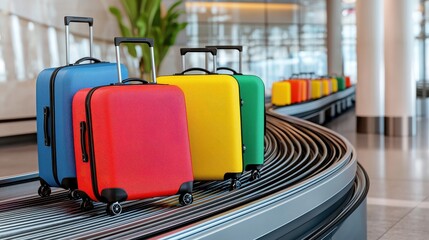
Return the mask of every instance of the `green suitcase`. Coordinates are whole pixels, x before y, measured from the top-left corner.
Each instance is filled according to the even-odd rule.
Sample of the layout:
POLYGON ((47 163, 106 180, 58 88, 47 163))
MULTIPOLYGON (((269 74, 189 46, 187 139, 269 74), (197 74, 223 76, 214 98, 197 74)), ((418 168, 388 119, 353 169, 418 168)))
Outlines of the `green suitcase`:
POLYGON ((239 50, 239 73, 230 68, 224 67, 217 68, 217 70, 227 70, 232 72, 234 77, 238 82, 240 89, 240 95, 242 103, 241 113, 242 111, 242 133, 243 143, 246 148, 243 157, 243 167, 245 171, 251 171, 251 181, 260 178, 260 170, 264 162, 264 145, 265 123, 265 89, 263 81, 259 77, 251 75, 244 75, 241 73, 242 67, 242 46, 206 46, 207 48, 211 48, 231 50, 239 50))
POLYGON ((337 76, 336 78, 338 82, 338 91, 346 90, 345 89, 346 87, 345 78, 340 76, 337 76))

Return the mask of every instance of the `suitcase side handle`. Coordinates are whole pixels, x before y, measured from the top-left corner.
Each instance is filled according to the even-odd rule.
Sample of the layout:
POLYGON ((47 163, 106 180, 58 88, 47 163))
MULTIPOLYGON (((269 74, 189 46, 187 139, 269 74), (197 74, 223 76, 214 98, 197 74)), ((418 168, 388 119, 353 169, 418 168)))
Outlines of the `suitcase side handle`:
POLYGON ((89 17, 83 17, 69 16, 65 16, 64 19, 65 29, 66 49, 66 65, 70 65, 70 53, 69 26, 71 22, 84 23, 88 23, 89 27, 90 51, 90 57, 94 56, 93 55, 93 18, 89 17))
MULTIPOLYGON (((238 73, 242 74, 242 56, 243 46, 239 45, 215 45, 213 46, 207 46, 205 47, 210 49, 231 50, 237 50, 239 53, 239 69, 238 73)), ((234 73, 234 75, 238 75, 236 74, 234 73)))
POLYGON ((86 149, 86 124, 83 120, 81 123, 80 121, 80 141, 81 145, 82 161, 84 162, 88 162, 88 155, 86 149))
MULTIPOLYGON (((180 53, 182 57, 182 70, 184 71, 186 70, 185 55, 188 53, 211 53, 213 57, 213 73, 215 73, 217 69, 217 49, 211 48, 213 49, 203 48, 181 48, 180 51, 180 53)), ((206 69, 207 67, 207 61, 206 62, 206 69)), ((206 55, 206 60, 207 60, 207 56, 206 55)))
POLYGON ((120 37, 116 37, 114 38, 114 42, 116 53, 116 58, 118 74, 119 83, 123 82, 122 81, 122 76, 120 64, 120 52, 119 45, 122 43, 144 43, 148 45, 150 49, 151 61, 151 69, 152 73, 151 75, 152 81, 153 83, 157 83, 156 76, 155 64, 154 49, 154 40, 150 38, 140 38, 120 37))
POLYGON ((44 128, 44 142, 45 146, 50 146, 50 139, 48 130, 49 122, 49 107, 44 107, 43 112, 44 110, 43 130, 44 128))

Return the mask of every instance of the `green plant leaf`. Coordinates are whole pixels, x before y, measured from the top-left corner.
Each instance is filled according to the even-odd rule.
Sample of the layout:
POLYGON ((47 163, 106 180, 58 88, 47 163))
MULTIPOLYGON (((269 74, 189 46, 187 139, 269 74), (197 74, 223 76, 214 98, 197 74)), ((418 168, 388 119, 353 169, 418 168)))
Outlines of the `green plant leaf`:
POLYGON ((182 0, 178 0, 180 1, 177 1, 169 7, 169 8, 166 15, 170 15, 173 11, 176 11, 174 10, 184 2, 182 0))

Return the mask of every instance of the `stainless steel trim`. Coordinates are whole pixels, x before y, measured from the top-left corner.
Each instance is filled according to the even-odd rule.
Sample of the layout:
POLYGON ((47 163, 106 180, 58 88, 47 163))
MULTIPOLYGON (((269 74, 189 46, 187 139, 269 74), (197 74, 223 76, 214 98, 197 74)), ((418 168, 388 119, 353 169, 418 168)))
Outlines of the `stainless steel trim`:
POLYGON ((383 134, 384 132, 384 120, 382 116, 367 117, 365 116, 357 116, 356 123, 356 130, 358 133, 375 134, 383 134))
POLYGON ((401 137, 414 136, 416 135, 416 117, 414 116, 402 117, 386 117, 388 116, 384 117, 384 131, 386 136, 397 136, 401 137))

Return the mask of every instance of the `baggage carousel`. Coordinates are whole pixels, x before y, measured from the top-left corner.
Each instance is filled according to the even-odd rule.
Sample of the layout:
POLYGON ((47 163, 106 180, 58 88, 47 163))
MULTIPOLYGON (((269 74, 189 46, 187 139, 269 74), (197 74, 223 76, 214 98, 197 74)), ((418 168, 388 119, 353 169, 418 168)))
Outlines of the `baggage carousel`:
MULTIPOLYGON (((140 239, 144 238, 179 239, 270 239, 274 238, 295 239, 319 239, 327 237, 342 239, 347 236, 352 236, 358 239, 366 239, 366 196, 369 186, 369 180, 364 170, 357 162, 355 151, 348 141, 331 130, 301 119, 280 114, 287 108, 271 108, 267 110, 267 128, 265 138, 265 155, 266 163, 262 169, 260 179, 251 181, 248 172, 241 177, 242 185, 240 189, 229 191, 229 181, 219 182, 196 182, 194 193, 194 203, 181 208, 176 196, 125 202, 123 206, 123 214, 116 216, 108 216, 105 212, 105 204, 96 203, 93 210, 85 212, 80 211, 80 200, 69 200, 65 190, 56 189, 49 198, 40 198, 37 194, 37 173, 0 180, 0 239, 140 239)), ((315 101, 304 104, 322 104, 314 109, 308 109, 302 104, 300 109, 307 109, 312 118, 318 114, 328 115, 333 112, 332 108, 346 110, 349 99, 353 99, 354 90, 348 94, 338 95, 329 101, 322 103, 315 101)))

